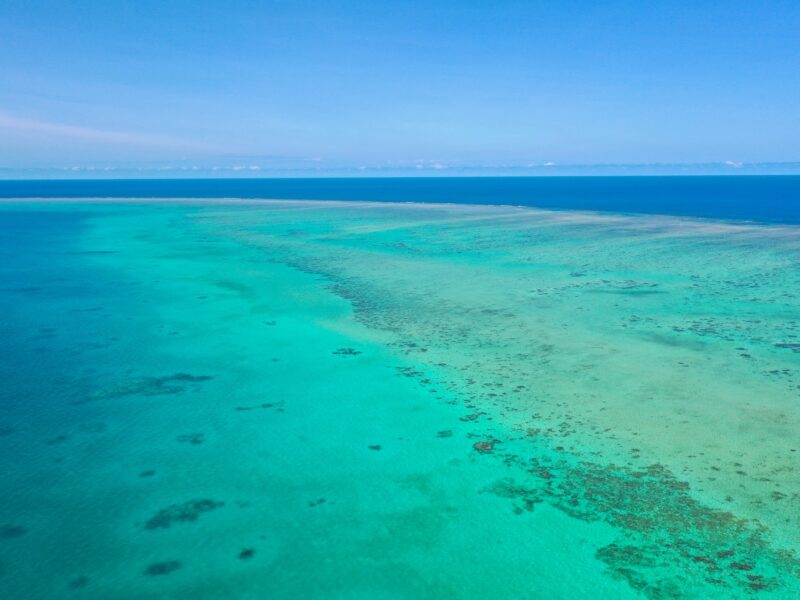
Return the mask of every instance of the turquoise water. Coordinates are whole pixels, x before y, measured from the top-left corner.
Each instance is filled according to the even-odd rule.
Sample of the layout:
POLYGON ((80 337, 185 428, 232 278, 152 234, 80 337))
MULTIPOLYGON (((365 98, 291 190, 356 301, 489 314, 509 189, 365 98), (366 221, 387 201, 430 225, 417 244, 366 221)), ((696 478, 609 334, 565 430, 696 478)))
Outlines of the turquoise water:
POLYGON ((785 598, 800 595, 800 435, 800 297, 800 236, 793 225, 764 225, 654 216, 622 216, 488 206, 311 202, 124 201, 7 202, 0 204, 0 378, 0 463, 0 589, 7 598, 785 598))

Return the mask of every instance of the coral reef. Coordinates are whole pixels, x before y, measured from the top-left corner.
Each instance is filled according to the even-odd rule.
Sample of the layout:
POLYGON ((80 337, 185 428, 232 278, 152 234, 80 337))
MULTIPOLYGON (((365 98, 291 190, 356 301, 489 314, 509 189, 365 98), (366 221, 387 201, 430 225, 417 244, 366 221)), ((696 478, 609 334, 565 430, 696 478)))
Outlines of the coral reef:
POLYGON ((224 502, 220 502, 209 499, 198 499, 179 504, 175 504, 161 510, 144 523, 144 528, 148 530, 153 530, 167 528, 171 527, 174 523, 183 523, 194 522, 203 514, 224 506, 224 502))
POLYGON ((150 576, 159 576, 169 574, 181 568, 183 564, 179 561, 175 560, 170 560, 151 564, 144 570, 144 574, 150 576))
POLYGON ((352 348, 346 347, 348 348, 340 348, 333 352, 334 355, 347 356, 353 356, 362 354, 362 352, 352 348))
POLYGON ((27 528, 20 526, 12 524, 6 524, 1 526, 0 527, 0 540, 10 539, 20 537, 28 532, 27 528))
POLYGON ((194 375, 183 373, 177 373, 169 376, 135 378, 102 388, 97 390, 86 399, 72 404, 80 404, 93 400, 100 400, 120 398, 128 396, 142 396, 146 397, 177 394, 185 391, 190 386, 206 382, 214 378, 206 375, 194 375))
POLYGON ((204 443, 204 433, 192 433, 190 434, 183 434, 176 437, 176 441, 180 443, 187 443, 193 445, 199 445, 204 443))

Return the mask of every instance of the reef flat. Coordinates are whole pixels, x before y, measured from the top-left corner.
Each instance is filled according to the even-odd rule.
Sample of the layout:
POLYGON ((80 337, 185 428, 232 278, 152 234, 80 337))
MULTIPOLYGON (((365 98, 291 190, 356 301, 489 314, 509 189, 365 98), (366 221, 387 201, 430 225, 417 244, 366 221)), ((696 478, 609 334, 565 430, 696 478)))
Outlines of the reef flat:
POLYGON ((800 594, 800 234, 795 226, 481 206, 261 201, 131 201, 0 202, 0 378, 0 464, 0 591, 8 598, 206 598, 787 598, 800 594))

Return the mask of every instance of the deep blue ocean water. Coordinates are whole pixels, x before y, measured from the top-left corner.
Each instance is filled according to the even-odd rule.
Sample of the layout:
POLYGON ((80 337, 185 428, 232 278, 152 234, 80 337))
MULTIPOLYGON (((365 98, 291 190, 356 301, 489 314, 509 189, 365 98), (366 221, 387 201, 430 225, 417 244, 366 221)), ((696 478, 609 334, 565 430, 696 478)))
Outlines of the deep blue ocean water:
POLYGON ((465 177, 407 178, 143 179, 117 180, 18 180, 0 181, 0 198, 60 197, 245 198, 344 200, 395 202, 442 202, 472 204, 510 204, 564 210, 589 210, 609 212, 663 214, 721 219, 748 220, 776 223, 800 223, 800 176, 656 176, 624 177, 605 176, 601 177, 465 177))

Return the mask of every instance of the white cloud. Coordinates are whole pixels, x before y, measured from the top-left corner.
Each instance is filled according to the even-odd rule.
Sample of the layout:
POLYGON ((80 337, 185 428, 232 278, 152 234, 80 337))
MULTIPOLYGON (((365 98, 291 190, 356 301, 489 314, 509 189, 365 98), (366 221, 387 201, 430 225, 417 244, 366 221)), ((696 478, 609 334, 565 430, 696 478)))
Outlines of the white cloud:
POLYGON ((19 117, 0 111, 0 130, 11 130, 23 133, 36 134, 92 142, 145 147, 165 147, 174 149, 195 150, 214 150, 210 145, 196 142, 158 135, 108 130, 41 121, 19 117))

